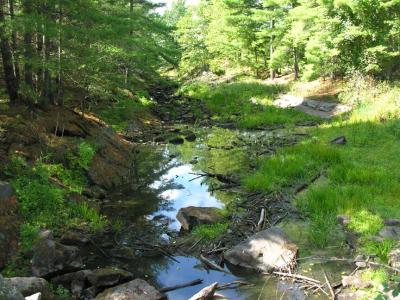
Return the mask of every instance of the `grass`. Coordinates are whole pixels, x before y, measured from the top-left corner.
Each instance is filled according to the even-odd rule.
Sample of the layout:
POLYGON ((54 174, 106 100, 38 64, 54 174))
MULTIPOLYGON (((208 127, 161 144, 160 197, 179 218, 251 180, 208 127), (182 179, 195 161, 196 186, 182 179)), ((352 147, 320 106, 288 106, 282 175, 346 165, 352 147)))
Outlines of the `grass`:
POLYGON ((309 236, 312 242, 317 248, 326 246, 336 225, 336 215, 345 214, 351 217, 349 228, 360 235, 362 243, 361 251, 374 251, 383 261, 387 260, 387 254, 394 245, 386 241, 380 245, 373 245, 367 238, 378 234, 383 225, 383 220, 389 218, 400 218, 400 207, 397 202, 400 191, 400 142, 400 85, 383 83, 373 85, 369 84, 363 88, 354 89, 351 81, 349 85, 339 97, 344 102, 355 104, 357 108, 346 117, 336 119, 329 123, 325 123, 309 131, 313 137, 297 145, 281 149, 273 156, 258 159, 256 172, 244 176, 243 181, 248 190, 277 191, 285 187, 308 182, 321 171, 327 179, 325 184, 312 186, 308 191, 297 198, 295 202, 299 208, 310 219, 309 236), (347 145, 332 145, 328 142, 339 135, 345 135, 348 141, 347 145))
POLYGON ((283 85, 264 84, 264 82, 252 79, 241 82, 223 83, 216 86, 201 82, 192 83, 181 88, 180 93, 193 98, 204 100, 208 109, 213 113, 213 118, 218 121, 233 121, 239 128, 255 128, 264 126, 283 125, 281 124, 292 125, 304 121, 317 120, 317 119, 295 110, 285 110, 277 108, 272 105, 274 99, 281 93, 286 91, 287 87, 283 85))
POLYGON ((203 241, 213 241, 227 231, 228 227, 229 227, 229 223, 215 223, 217 224, 203 225, 199 225, 194 228, 191 235, 197 239, 203 239, 203 241))

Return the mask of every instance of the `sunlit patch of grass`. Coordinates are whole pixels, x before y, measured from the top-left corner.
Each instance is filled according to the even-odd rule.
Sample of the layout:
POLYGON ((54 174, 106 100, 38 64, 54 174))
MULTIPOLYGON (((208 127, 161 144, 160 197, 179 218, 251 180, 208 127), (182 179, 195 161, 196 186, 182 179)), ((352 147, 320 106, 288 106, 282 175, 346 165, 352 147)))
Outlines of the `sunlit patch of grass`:
POLYGON ((192 236, 196 238, 210 241, 214 240, 226 232, 229 226, 229 223, 215 223, 217 224, 203 225, 199 225, 194 228, 192 232, 192 236))
POLYGON ((215 86, 200 82, 190 84, 183 87, 180 92, 183 94, 193 98, 204 100, 207 106, 214 114, 214 119, 224 121, 234 121, 238 127, 245 128, 255 128, 263 126, 278 125, 288 125, 307 120, 317 120, 317 118, 310 116, 298 111, 287 109, 281 109, 277 108, 272 105, 273 100, 281 93, 286 91, 287 87, 283 85, 266 84, 256 80, 241 81, 243 82, 225 83, 219 84, 215 86))
POLYGON ((253 190, 262 190, 266 191, 275 190, 285 186, 292 185, 298 183, 303 183, 309 180, 322 170, 331 165, 341 161, 341 157, 339 151, 335 148, 331 146, 321 144, 306 142, 308 143, 299 144, 289 148, 282 149, 274 156, 260 160, 260 166, 255 174, 250 175, 244 179, 244 183, 247 188, 253 190))
POLYGON ((363 210, 353 213, 352 217, 348 225, 349 228, 355 232, 359 233, 365 236, 371 236, 377 234, 383 226, 383 222, 381 217, 366 210, 363 210))

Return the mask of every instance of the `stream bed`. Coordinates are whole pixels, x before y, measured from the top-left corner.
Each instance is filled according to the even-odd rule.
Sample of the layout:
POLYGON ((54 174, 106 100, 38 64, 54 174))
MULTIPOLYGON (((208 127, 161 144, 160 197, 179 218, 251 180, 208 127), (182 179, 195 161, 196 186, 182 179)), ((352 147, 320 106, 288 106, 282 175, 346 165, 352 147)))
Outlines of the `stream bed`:
MULTIPOLYGON (((133 174, 135 179, 127 189, 116 192, 110 201, 103 203, 101 210, 109 219, 120 226, 118 235, 114 239, 114 244, 118 244, 122 250, 111 258, 92 255, 88 266, 99 267, 112 265, 124 268, 134 274, 134 278, 142 278, 160 288, 184 283, 197 279, 203 279, 202 284, 172 291, 167 293, 169 299, 179 300, 188 299, 202 288, 215 282, 222 284, 237 280, 248 281, 252 285, 230 290, 223 290, 218 292, 230 299, 329 299, 324 294, 308 296, 301 290, 299 285, 270 276, 264 276, 254 272, 234 272, 229 274, 205 269, 198 258, 178 253, 173 256, 141 256, 135 259, 135 249, 140 246, 140 241, 149 241, 167 245, 179 235, 180 224, 175 217, 179 209, 188 206, 215 207, 221 208, 235 201, 239 201, 243 194, 240 190, 231 189, 227 191, 217 189, 219 184, 211 179, 197 175, 206 172, 212 172, 231 175, 249 171, 253 166, 257 153, 263 145, 270 144, 273 137, 281 133, 262 132, 250 133, 217 128, 196 131, 197 138, 196 142, 186 142, 181 145, 143 145, 136 152, 132 162, 133 174)), ((348 267, 340 263, 325 263, 320 265, 310 261, 304 260, 299 267, 306 275, 320 277, 324 269, 329 277, 338 280, 342 272, 348 271, 348 267)), ((295 235, 304 228, 295 223, 288 226, 295 235)), ((340 253, 340 249, 334 247, 329 250, 330 254, 340 253)))

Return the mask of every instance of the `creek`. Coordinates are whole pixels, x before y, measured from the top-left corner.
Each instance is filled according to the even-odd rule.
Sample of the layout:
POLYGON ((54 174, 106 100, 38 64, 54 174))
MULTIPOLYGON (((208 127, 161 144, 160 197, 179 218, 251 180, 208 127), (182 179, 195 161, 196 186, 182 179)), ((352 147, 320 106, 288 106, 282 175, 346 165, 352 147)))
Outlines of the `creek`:
MULTIPOLYGON (((145 251, 140 255, 138 249, 147 243, 167 245, 179 236, 180 225, 176 218, 178 209, 189 206, 214 207, 222 208, 240 200, 244 192, 236 187, 227 190, 219 189, 221 185, 214 179, 197 175, 206 172, 210 172, 232 176, 251 171, 263 146, 273 144, 279 136, 290 140, 288 133, 282 130, 249 132, 217 128, 210 128, 192 129, 198 138, 193 142, 186 142, 181 145, 157 145, 151 144, 138 146, 132 161, 132 183, 125 189, 115 192, 111 200, 102 205, 101 212, 120 227, 113 243, 119 245, 120 253, 110 257, 92 254, 88 263, 89 267, 116 266, 121 267, 133 273, 135 278, 143 278, 158 287, 172 286, 188 282, 199 278, 203 280, 202 284, 172 291, 167 293, 168 297, 175 300, 187 299, 204 287, 214 282, 222 284, 237 280, 248 281, 251 285, 231 290, 224 290, 219 292, 230 299, 328 299, 325 295, 306 296, 299 285, 270 276, 265 276, 252 272, 235 272, 227 274, 217 271, 205 269, 198 258, 178 252, 171 257, 154 255, 145 251), (128 252, 132 259, 125 259, 128 252)), ((338 263, 315 264, 311 261, 304 260, 299 267, 306 274, 313 274, 324 269, 330 277, 339 280, 341 272, 349 270, 345 265, 338 263)), ((295 235, 304 228, 295 223, 286 226, 295 235)))

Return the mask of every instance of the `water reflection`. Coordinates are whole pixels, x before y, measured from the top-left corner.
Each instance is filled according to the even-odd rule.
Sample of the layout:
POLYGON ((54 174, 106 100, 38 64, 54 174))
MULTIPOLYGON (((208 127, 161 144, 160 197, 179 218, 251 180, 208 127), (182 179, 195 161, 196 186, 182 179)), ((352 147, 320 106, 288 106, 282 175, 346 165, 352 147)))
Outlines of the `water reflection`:
MULTIPOLYGON (((220 208, 224 205, 214 196, 210 192, 207 185, 203 182, 201 178, 196 178, 192 165, 184 164, 170 169, 169 171, 158 180, 151 184, 149 188, 159 189, 169 183, 174 182, 175 188, 162 191, 159 195, 161 199, 168 202, 167 209, 162 209, 154 213, 153 216, 160 215, 164 215, 173 221, 170 224, 170 229, 179 230, 181 226, 176 219, 176 214, 180 208, 189 206, 210 207, 216 207, 220 208)), ((175 163, 177 163, 178 159, 175 159, 175 163)))

